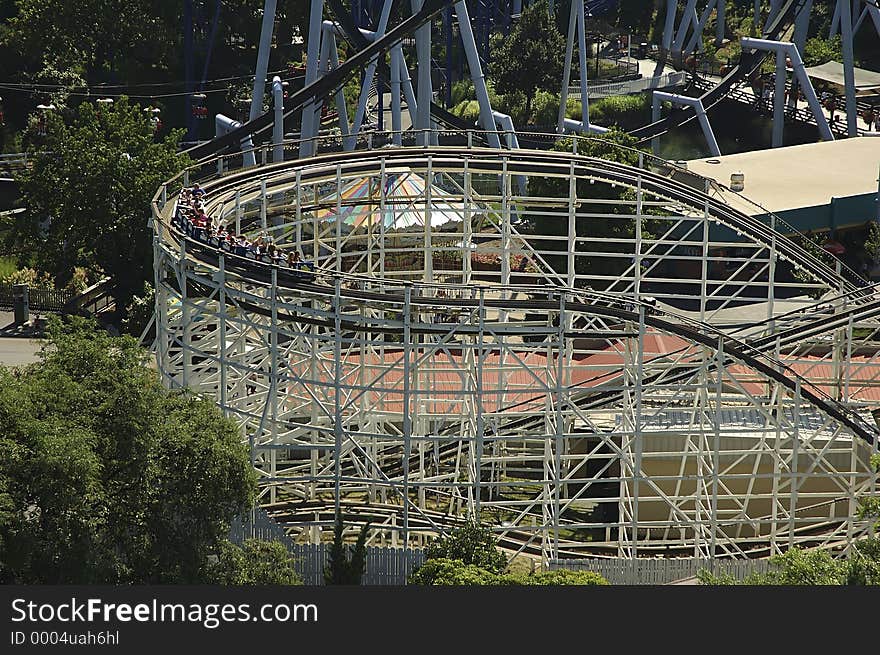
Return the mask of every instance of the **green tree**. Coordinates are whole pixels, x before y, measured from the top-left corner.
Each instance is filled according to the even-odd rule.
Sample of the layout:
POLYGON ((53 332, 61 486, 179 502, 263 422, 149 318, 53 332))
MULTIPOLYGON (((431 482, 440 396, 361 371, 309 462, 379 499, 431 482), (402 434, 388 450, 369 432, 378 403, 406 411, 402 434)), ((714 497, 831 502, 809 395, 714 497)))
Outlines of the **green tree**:
POLYGON ((129 584, 194 583, 204 581, 208 558, 225 542, 231 520, 253 504, 256 478, 235 423, 223 417, 214 404, 185 392, 169 392, 161 385, 155 372, 145 365, 149 355, 130 337, 111 337, 84 320, 74 317, 66 326, 54 318, 49 325, 49 340, 38 363, 16 371, 0 367, 0 524, 0 582, 28 584, 129 584))
POLYGON ((527 113, 531 112, 531 101, 538 89, 558 92, 564 64, 565 40, 548 11, 547 2, 537 2, 525 9, 510 34, 494 52, 490 70, 496 90, 503 94, 516 91, 525 92, 527 113))
POLYGON ((827 39, 820 37, 815 37, 808 40, 805 45, 803 56, 805 66, 809 67, 824 64, 830 61, 842 61, 842 41, 838 35, 831 39, 827 39))
POLYGON ((241 547, 228 541, 221 542, 216 555, 217 561, 207 567, 206 577, 212 584, 235 585, 301 585, 302 581, 297 574, 295 567, 295 560, 284 545, 278 541, 264 541, 256 539, 245 540, 241 547))
POLYGON ((324 576, 326 585, 360 585, 365 569, 366 541, 369 523, 363 524, 359 534, 350 559, 346 552, 344 538, 344 525, 341 515, 337 513, 334 525, 334 539, 330 551, 328 565, 325 570, 324 576))
POLYGON ((429 560, 442 558, 459 561, 466 565, 473 565, 487 570, 493 573, 500 573, 507 568, 507 558, 497 547, 497 540, 490 528, 471 520, 461 527, 455 529, 448 535, 432 541, 426 549, 426 558, 429 560))
POLYGON ((83 102, 67 124, 59 115, 49 115, 46 136, 37 148, 33 166, 22 173, 20 179, 23 201, 27 209, 13 224, 8 238, 13 250, 35 260, 38 267, 52 273, 62 285, 78 265, 103 270, 114 279, 117 307, 125 307, 132 295, 141 290, 144 282, 152 279, 151 235, 147 227, 151 198, 161 183, 183 168, 189 158, 177 153, 176 144, 182 133, 174 131, 159 143, 154 141, 153 128, 141 107, 122 98, 108 107, 83 102))

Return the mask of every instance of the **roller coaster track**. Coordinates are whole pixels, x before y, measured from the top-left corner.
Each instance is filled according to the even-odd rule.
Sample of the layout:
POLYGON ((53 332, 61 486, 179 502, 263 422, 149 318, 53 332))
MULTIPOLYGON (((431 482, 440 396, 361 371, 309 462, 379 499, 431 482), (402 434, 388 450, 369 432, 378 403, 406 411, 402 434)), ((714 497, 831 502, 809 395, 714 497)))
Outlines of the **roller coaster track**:
MULTIPOLYGON (((348 40, 362 49, 339 66, 285 99, 283 113, 285 118, 316 99, 327 97, 343 85, 348 78, 367 65, 372 58, 386 51, 403 38, 410 36, 422 25, 431 20, 444 9, 454 4, 457 0, 425 0, 421 9, 370 44, 356 28, 339 0, 328 0, 339 25, 348 40)), ((239 144, 249 136, 256 136, 268 132, 271 128, 274 116, 272 111, 268 111, 227 134, 190 148, 186 152, 193 160, 200 160, 239 144)), ((766 57, 766 53, 752 49, 743 51, 739 62, 718 85, 699 97, 707 110, 719 103, 732 91, 735 85, 758 70, 766 57)), ((643 143, 697 118, 692 108, 679 108, 673 110, 666 118, 634 130, 630 134, 643 143)), ((792 27, 798 14, 804 7, 805 0, 787 0, 763 35, 764 39, 777 40, 792 27)), ((464 130, 473 127, 432 102, 431 113, 440 122, 464 130)))
MULTIPOLYGON (((775 247, 782 256, 798 262, 816 278, 857 297, 861 290, 853 284, 841 281, 828 267, 813 258, 796 244, 750 217, 691 188, 650 172, 603 160, 575 155, 562 159, 559 155, 537 151, 505 151, 507 174, 535 170, 538 165, 558 174, 570 175, 570 164, 575 163, 574 174, 606 182, 634 187, 641 177, 641 187, 644 192, 702 211, 707 207, 714 218, 765 245, 775 238, 775 247)), ((777 340, 775 336, 758 342, 761 349, 702 323, 654 310, 641 316, 647 326, 714 350, 721 346, 726 357, 745 364, 794 393, 798 394, 820 410, 849 428, 857 436, 872 445, 877 432, 854 410, 824 394, 810 390, 810 384, 784 363, 773 358, 767 352, 777 340)), ((480 162, 482 169, 502 171, 503 165, 496 151, 455 148, 418 149, 417 154, 400 149, 383 150, 381 157, 399 162, 409 156, 422 160, 431 155, 440 171, 444 157, 449 157, 451 164, 483 155, 488 159, 480 162)), ((592 301, 566 300, 568 310, 629 323, 640 323, 640 313, 620 306, 595 304, 596 299, 606 302, 612 297, 607 294, 592 295, 579 290, 572 293, 592 301)), ((301 173, 300 183, 321 174, 321 165, 344 160, 347 172, 375 173, 376 152, 332 153, 312 159, 301 173)), ((281 173, 287 168, 301 166, 303 162, 287 162, 229 175, 204 185, 211 197, 225 189, 236 188, 253 176, 281 173)), ((558 308, 558 301, 483 300, 483 306, 516 311, 552 311, 558 308)), ((304 282, 278 268, 277 284, 330 298, 337 292, 332 285, 304 282)), ((385 293, 345 289, 339 292, 344 299, 368 302, 403 302, 404 293, 385 293)), ((271 265, 241 259, 247 278, 260 281, 271 279, 271 265)), ((210 265, 216 265, 217 251, 177 233, 179 238, 187 239, 191 251, 210 265)), ((446 299, 441 302, 447 306, 473 309, 480 305, 476 299, 446 299)), ((877 316, 878 302, 846 310, 855 316, 877 316)), ((615 392, 585 393, 584 402, 591 405, 596 401, 608 402, 615 392)), ((415 293, 411 305, 433 307, 439 302, 432 298, 421 298, 415 293)), ((808 328, 815 334, 828 330, 830 322, 824 317, 808 328)), ((443 326, 412 326, 413 332, 445 333, 443 326)), ((359 321, 344 320, 341 328, 347 330, 364 329, 359 321)), ((301 316, 278 313, 277 320, 302 322, 301 316)), ((787 342, 804 336, 791 330, 785 336, 787 342)), ((262 313, 270 311, 254 304, 247 309, 262 313)), ((844 312, 834 322, 849 320, 844 312)), ((468 326, 457 326, 457 330, 466 333, 468 326)), ((633 303, 621 298, 620 305, 633 303)))

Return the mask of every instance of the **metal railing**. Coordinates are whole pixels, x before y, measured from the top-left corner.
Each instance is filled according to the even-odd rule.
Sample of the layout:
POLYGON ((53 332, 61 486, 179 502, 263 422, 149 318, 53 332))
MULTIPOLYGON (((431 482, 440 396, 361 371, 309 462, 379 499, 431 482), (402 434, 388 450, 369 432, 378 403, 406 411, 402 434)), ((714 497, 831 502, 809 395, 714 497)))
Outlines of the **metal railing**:
MULTIPOLYGON (((658 76, 605 84, 596 84, 588 87, 588 94, 590 98, 600 98, 613 96, 637 94, 650 90, 680 86, 684 85, 688 80, 688 74, 684 72, 675 72, 658 76)), ((574 86, 569 88, 569 97, 580 100, 580 88, 574 86)))
MULTIPOLYGON (((45 289, 37 288, 28 288, 28 308, 35 311, 56 312, 62 312, 65 306, 74 296, 74 292, 66 290, 45 289)), ((7 308, 12 308, 14 304, 12 284, 0 284, 0 307, 7 308)))

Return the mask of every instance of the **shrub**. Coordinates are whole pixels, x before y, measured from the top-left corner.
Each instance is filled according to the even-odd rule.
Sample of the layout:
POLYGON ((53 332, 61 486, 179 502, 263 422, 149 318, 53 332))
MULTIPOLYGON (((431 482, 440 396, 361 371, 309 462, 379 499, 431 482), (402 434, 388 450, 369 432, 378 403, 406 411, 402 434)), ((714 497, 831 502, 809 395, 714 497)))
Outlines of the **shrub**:
POLYGON ((442 557, 428 560, 413 574, 408 581, 412 584, 421 585, 450 586, 486 586, 499 584, 499 578, 497 574, 472 564, 466 564, 461 561, 442 557))
POLYGON ((228 541, 221 544, 217 556, 217 561, 208 567, 206 578, 214 584, 231 585, 301 585, 302 581, 296 572, 293 557, 280 541, 245 540, 240 547, 228 541))
POLYGON ((41 289, 54 289, 54 283, 52 277, 47 273, 41 273, 32 268, 22 268, 0 278, 0 283, 5 284, 27 284, 30 288, 41 289))
POLYGON ((456 106, 466 101, 475 99, 475 92, 473 82, 469 79, 456 82, 452 85, 451 96, 452 105, 456 106))
POLYGON ((570 585, 609 585, 608 581, 597 573, 586 571, 576 571, 560 570, 543 572, 532 575, 518 574, 498 574, 478 566, 447 558, 428 559, 410 578, 410 584, 441 586, 547 586, 570 585))
POLYGON ((497 550, 497 540, 489 528, 472 521, 462 527, 452 531, 450 535, 435 540, 426 548, 426 556, 428 560, 443 558, 453 560, 458 560, 467 565, 474 565, 488 570, 494 573, 500 573, 507 568, 507 560, 504 554, 497 550))
POLYGON ((540 126, 546 126, 555 125, 558 119, 559 103, 559 99, 555 94, 545 91, 538 91, 535 94, 532 104, 534 123, 540 126))
POLYGON ((451 111, 454 115, 458 116, 466 121, 475 122, 479 119, 479 103, 475 100, 465 100, 453 107, 451 111))
POLYGON ((578 585, 594 586, 595 585, 610 585, 607 579, 597 573, 588 571, 554 570, 534 574, 529 576, 520 576, 523 581, 519 584, 538 586, 554 586, 561 585, 565 586, 578 585))

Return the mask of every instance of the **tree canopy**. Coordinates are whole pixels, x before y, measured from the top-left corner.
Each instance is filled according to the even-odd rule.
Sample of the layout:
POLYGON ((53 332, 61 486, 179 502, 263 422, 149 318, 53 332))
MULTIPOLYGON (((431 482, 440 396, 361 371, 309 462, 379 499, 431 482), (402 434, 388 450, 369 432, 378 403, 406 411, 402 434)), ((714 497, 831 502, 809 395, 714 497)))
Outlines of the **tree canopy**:
POLYGON ((65 325, 54 319, 49 328, 50 339, 38 363, 23 369, 0 368, 0 533, 0 582, 27 584, 131 584, 205 582, 209 557, 223 547, 231 520, 254 501, 256 478, 235 424, 222 416, 213 403, 185 393, 165 391, 153 370, 144 366, 148 354, 130 337, 111 337, 78 318, 65 325))
POLYGON ((38 268, 49 272, 62 281, 78 266, 101 269, 114 279, 117 302, 122 306, 151 278, 151 235, 147 227, 151 199, 162 182, 177 173, 189 159, 177 152, 177 141, 182 134, 177 130, 156 143, 151 124, 141 107, 123 98, 109 105, 82 103, 68 118, 50 113, 47 119, 45 137, 34 136, 36 156, 32 167, 22 173, 20 180, 25 212, 17 218, 8 237, 13 251, 21 252, 24 259, 33 258, 38 268))
POLYGON ((565 51, 565 40, 548 11, 547 2, 538 2, 525 9, 511 32, 494 52, 490 70, 497 91, 503 94, 519 91, 526 93, 528 111, 531 107, 531 101, 538 89, 558 92, 562 77, 565 51))

